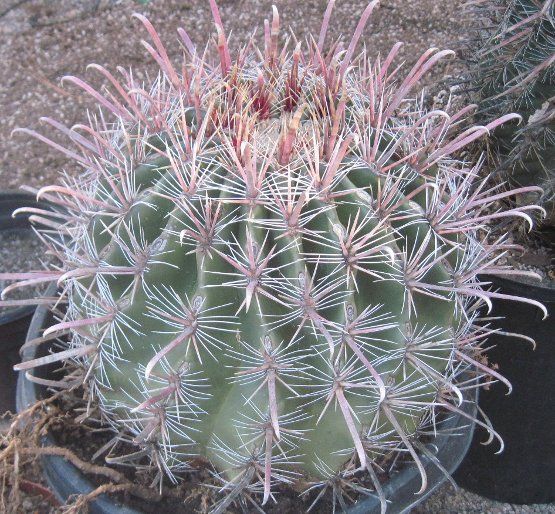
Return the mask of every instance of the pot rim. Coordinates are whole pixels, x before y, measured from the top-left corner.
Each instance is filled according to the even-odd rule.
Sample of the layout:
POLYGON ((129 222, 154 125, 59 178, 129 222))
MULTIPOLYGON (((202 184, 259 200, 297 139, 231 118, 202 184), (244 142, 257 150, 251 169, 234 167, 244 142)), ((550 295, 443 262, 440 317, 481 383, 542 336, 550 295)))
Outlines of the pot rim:
POLYGON ((479 277, 483 280, 489 282, 493 285, 508 289, 522 294, 523 296, 532 297, 541 301, 550 301, 555 302, 555 281, 538 281, 518 276, 510 276, 512 277, 483 274, 479 277))
MULTIPOLYGON (((415 496, 416 491, 420 488, 420 476, 415 463, 408 463, 398 471, 394 471, 391 478, 382 486, 388 502, 388 513, 408 513, 416 504, 421 503, 448 479, 440 468, 424 455, 420 455, 428 476, 428 488, 422 494, 415 496)), ((440 433, 426 446, 435 453, 442 466, 452 475, 462 461, 468 450, 471 443, 475 424, 459 414, 451 414, 441 422, 450 435, 440 433), (455 429, 458 435, 451 434, 455 429)), ((43 474, 59 500, 64 502, 70 494, 85 494, 95 488, 81 471, 61 457, 53 456, 42 456, 43 474)), ((19 413, 37 400, 40 395, 40 386, 26 379, 25 372, 21 371, 18 375, 16 404, 19 413)), ((94 514, 141 514, 137 510, 120 504, 106 495, 100 495, 90 506, 90 511, 94 514)), ((27 337, 27 341, 38 337, 50 314, 47 306, 41 305, 36 310, 30 325, 27 337)), ((361 499, 348 510, 348 514, 364 514, 380 512, 380 503, 376 494, 361 499)), ((467 397, 459 409, 473 417, 477 412, 478 388, 462 393, 467 397)), ((39 347, 27 347, 22 353, 22 360, 28 360, 34 357, 39 347)), ((48 433, 41 442, 45 445, 54 445, 56 440, 48 433)), ((53 295, 55 286, 51 284, 46 294, 53 295)))

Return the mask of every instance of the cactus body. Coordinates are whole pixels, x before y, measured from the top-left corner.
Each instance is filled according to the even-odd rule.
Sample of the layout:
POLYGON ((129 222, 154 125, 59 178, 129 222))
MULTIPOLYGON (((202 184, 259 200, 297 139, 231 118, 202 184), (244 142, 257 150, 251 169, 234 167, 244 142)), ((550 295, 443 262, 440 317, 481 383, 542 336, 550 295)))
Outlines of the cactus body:
MULTIPOLYGON (((376 2, 369 4, 346 52, 335 46, 324 54, 324 38, 334 2, 330 2, 319 40, 304 54, 299 43, 292 52, 278 46, 279 17, 275 9, 260 51, 249 45, 232 61, 216 4, 211 3, 218 31, 217 64, 207 61, 181 30, 187 60, 178 74, 151 24, 139 15, 155 43, 145 45, 161 67, 161 77, 147 90, 125 72, 123 83, 98 66, 116 91, 99 93, 78 78, 67 78, 91 93, 116 118, 112 123, 100 118, 82 133, 45 119, 70 137, 77 150, 65 150, 85 171, 39 191, 39 195, 65 208, 48 224, 45 238, 61 262, 60 269, 17 278, 59 281, 69 302, 66 316, 44 333, 46 338, 70 333, 68 348, 57 355, 18 366, 26 370, 56 359, 76 365, 92 402, 116 431, 130 435, 140 451, 119 460, 138 464, 146 457, 169 477, 203 460, 212 464, 228 493, 216 510, 260 492, 265 504, 278 484, 328 486, 367 492, 352 472, 366 468, 377 491, 382 491, 374 469, 391 452, 405 451, 418 463, 426 487, 420 435, 435 419, 438 408, 457 413, 466 384, 460 376, 472 364, 479 375, 503 378, 484 364, 478 347, 490 329, 479 326, 478 307, 500 293, 483 291, 477 272, 512 273, 495 262, 507 248, 502 244, 482 246, 475 233, 489 220, 512 215, 526 217, 527 208, 504 213, 488 211, 490 200, 507 196, 476 181, 477 171, 452 155, 485 132, 483 126, 456 133, 457 122, 467 113, 424 112, 418 102, 406 100, 420 77, 447 52, 428 51, 402 79, 392 65, 398 46, 383 60, 352 59, 357 41, 376 2)), ((510 117, 489 123, 491 130, 510 117)))

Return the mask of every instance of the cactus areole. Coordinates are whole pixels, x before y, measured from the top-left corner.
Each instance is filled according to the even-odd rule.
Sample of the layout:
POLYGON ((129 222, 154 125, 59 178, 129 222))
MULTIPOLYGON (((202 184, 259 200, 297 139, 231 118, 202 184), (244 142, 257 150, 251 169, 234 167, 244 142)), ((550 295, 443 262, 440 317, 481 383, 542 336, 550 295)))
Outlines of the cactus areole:
POLYGON ((479 346, 493 329, 480 321, 480 308, 502 294, 484 289, 476 273, 517 273, 496 262, 510 247, 501 240, 483 245, 476 234, 493 220, 514 215, 530 220, 527 207, 499 213, 490 204, 511 193, 490 189, 477 178, 477 169, 454 157, 457 151, 513 115, 491 122, 487 127, 457 128, 470 108, 455 113, 427 112, 410 95, 421 76, 450 51, 428 50, 405 75, 393 63, 401 45, 374 61, 354 50, 377 0, 368 5, 348 46, 334 43, 326 51, 325 38, 334 2, 329 3, 319 37, 304 43, 280 37, 277 9, 265 26, 262 48, 250 41, 232 56, 217 6, 210 0, 217 31, 214 51, 198 51, 183 28, 179 30, 184 56, 183 64, 173 64, 150 21, 138 14, 153 43, 143 44, 161 68, 157 80, 144 85, 121 67, 119 78, 95 64, 111 87, 98 91, 77 77, 64 78, 87 91, 99 102, 99 112, 89 114, 89 124, 67 128, 50 118, 43 120, 66 135, 72 144, 66 149, 36 132, 22 129, 69 155, 82 170, 38 191, 38 196, 60 206, 59 212, 32 212, 47 246, 61 260, 57 269, 9 276, 20 280, 3 291, 5 304, 13 287, 43 281, 57 281, 68 308, 57 324, 46 329, 43 340, 65 337, 65 350, 18 365, 33 381, 32 367, 61 361, 75 371, 50 386, 86 385, 87 397, 118 434, 129 433, 138 451, 118 461, 144 465, 144 457, 173 481, 200 462, 208 462, 224 493, 215 510, 222 513, 231 503, 280 501, 275 489, 287 484, 300 491, 331 488, 343 504, 343 493, 370 492, 370 482, 384 500, 376 473, 384 457, 399 452, 417 462, 426 489, 426 474, 421 461, 422 434, 434 427, 438 411, 460 413, 463 389, 475 386, 460 377, 471 365, 479 375, 505 380, 485 364, 479 346))

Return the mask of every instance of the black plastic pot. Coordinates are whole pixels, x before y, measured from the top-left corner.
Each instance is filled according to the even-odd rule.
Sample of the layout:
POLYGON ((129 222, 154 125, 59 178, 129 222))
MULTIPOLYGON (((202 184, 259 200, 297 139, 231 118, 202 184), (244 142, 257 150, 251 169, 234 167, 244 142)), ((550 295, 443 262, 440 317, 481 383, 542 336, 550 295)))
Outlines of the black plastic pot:
POLYGON ((500 300, 494 301, 494 314, 504 316, 503 329, 508 332, 521 333, 533 338, 538 345, 534 351, 529 343, 499 335, 491 336, 487 346, 496 345, 487 353, 490 361, 499 365, 499 371, 513 384, 513 393, 507 396, 507 388, 502 384, 496 383, 488 390, 483 390, 480 394, 479 404, 505 441, 505 451, 495 456, 496 447, 480 445, 487 437, 484 430, 477 428, 470 450, 455 476, 456 481, 463 487, 486 497, 500 501, 521 504, 544 503, 555 502, 555 287, 542 286, 536 283, 503 279, 492 277, 484 277, 503 293, 531 298, 544 303, 550 315, 545 321, 540 310, 535 307, 516 302, 500 300))
MULTIPOLYGON (((17 376, 12 369, 13 365, 20 361, 18 351, 25 339, 31 319, 35 310, 35 306, 25 306, 6 310, 0 311, 0 415, 7 411, 15 411, 15 389, 17 376)), ((0 232, 31 231, 31 226, 27 215, 22 215, 12 218, 13 210, 23 207, 35 207, 48 208, 46 204, 37 202, 33 194, 11 191, 0 192, 0 232)))
MULTIPOLYGON (((408 465, 395 474, 384 486, 384 491, 388 499, 388 514, 396 514, 408 511, 427 497, 447 479, 441 470, 427 458, 422 456, 428 476, 429 487, 423 495, 414 494, 420 489, 420 476, 415 465, 408 465)), ((439 434, 428 446, 435 454, 445 469, 452 473, 462 461, 472 438, 474 426, 461 415, 448 417, 442 424, 443 428, 452 435, 439 434)), ((42 460, 44 475, 53 492, 61 502, 65 502, 71 494, 85 494, 93 489, 92 485, 78 469, 61 457, 53 456, 44 456, 42 460)), ((24 373, 20 373, 17 389, 17 410, 22 410, 47 394, 44 389, 26 379, 24 373)), ((137 510, 123 506, 107 496, 101 496, 90 505, 91 514, 137 514, 137 510)), ((51 323, 52 319, 46 307, 39 306, 29 327, 28 340, 38 337, 42 330, 51 323)), ((359 502, 349 510, 349 514, 372 514, 381 512, 378 498, 371 497, 359 502)), ((476 409, 477 391, 473 391, 464 403, 462 409, 471 416, 475 415, 476 409)), ((27 360, 46 354, 47 348, 30 347, 24 351, 23 359, 27 360)), ((37 376, 46 377, 52 372, 54 368, 43 367, 34 371, 37 376)), ((43 444, 50 445, 56 444, 50 434, 43 437, 43 444)))

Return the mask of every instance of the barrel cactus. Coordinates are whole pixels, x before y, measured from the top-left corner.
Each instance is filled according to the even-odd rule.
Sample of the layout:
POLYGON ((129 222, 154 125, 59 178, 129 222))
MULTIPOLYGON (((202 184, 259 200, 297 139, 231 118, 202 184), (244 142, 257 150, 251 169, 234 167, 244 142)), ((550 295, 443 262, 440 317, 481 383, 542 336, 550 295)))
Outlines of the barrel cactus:
POLYGON ((372 60, 354 51, 377 0, 367 6, 349 44, 325 50, 325 38, 334 2, 330 1, 318 39, 305 44, 290 38, 281 46, 277 9, 265 26, 263 47, 250 42, 233 57, 217 6, 210 1, 217 32, 212 61, 210 51, 198 51, 184 29, 178 30, 185 56, 183 65, 175 67, 150 21, 137 13, 154 43, 142 43, 161 68, 153 83, 138 83, 133 74, 119 67, 122 79, 95 64, 112 89, 96 90, 75 76, 63 79, 86 90, 100 105, 99 113, 89 115, 89 123, 67 128, 49 117, 42 120, 68 137, 72 148, 65 148, 36 131, 21 129, 67 154, 81 169, 36 192, 55 207, 53 212, 32 209, 32 221, 42 225, 41 236, 60 264, 51 270, 9 276, 17 281, 3 291, 5 304, 12 289, 39 282, 56 282, 67 309, 36 344, 57 338, 66 348, 17 366, 31 380, 57 388, 83 385, 88 400, 121 439, 132 440, 138 450, 110 461, 143 467, 145 457, 158 472, 156 484, 209 464, 224 493, 214 511, 223 513, 230 505, 272 501, 285 484, 299 491, 330 490, 343 507, 351 494, 377 492, 386 506, 378 474, 381 465, 397 453, 409 456, 417 463, 426 489, 426 471, 420 455, 432 453, 421 441, 442 413, 460 413, 465 390, 476 386, 474 376, 504 380, 483 358, 481 344, 493 329, 480 319, 481 307, 497 297, 537 303, 487 290, 477 273, 518 274, 497 260, 512 247, 501 240, 482 243, 477 234, 498 218, 514 215, 530 221, 531 205, 500 212, 490 206, 510 193, 489 187, 478 177, 477 168, 454 157, 460 149, 516 115, 509 114, 484 126, 457 130, 470 108, 450 114, 440 111, 425 112, 420 101, 409 99, 420 77, 451 51, 428 50, 404 76, 393 65, 400 43, 383 59, 372 60), (58 381, 35 377, 32 369, 57 361, 72 371, 58 381))
POLYGON ((551 0, 489 0, 471 3, 476 10, 476 31, 468 43, 468 54, 471 61, 471 88, 477 92, 481 120, 490 121, 501 115, 517 111, 522 117, 522 122, 509 124, 497 129, 492 138, 495 163, 499 170, 500 178, 515 185, 540 185, 544 191, 540 201, 548 213, 546 223, 553 225, 555 221, 555 3, 551 0))

